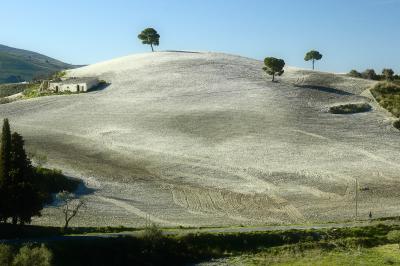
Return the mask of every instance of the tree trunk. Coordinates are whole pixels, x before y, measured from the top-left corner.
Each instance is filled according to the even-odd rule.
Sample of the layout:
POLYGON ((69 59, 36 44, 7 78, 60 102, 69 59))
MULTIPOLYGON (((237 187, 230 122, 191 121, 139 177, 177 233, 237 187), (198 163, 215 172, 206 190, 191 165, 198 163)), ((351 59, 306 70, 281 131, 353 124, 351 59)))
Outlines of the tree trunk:
POLYGON ((154 52, 153 44, 149 44, 151 45, 152 52, 154 52))
POLYGON ((312 63, 312 68, 314 71, 315 67, 315 60, 313 58, 312 63))
POLYGON ((275 74, 272 74, 272 82, 276 81, 275 80, 275 74))

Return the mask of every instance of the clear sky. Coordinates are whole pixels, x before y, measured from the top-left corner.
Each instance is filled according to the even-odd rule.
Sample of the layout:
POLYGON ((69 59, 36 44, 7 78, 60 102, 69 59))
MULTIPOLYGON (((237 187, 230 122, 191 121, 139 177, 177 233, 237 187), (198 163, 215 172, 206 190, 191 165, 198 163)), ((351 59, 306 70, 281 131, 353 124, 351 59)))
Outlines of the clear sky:
POLYGON ((78 64, 89 64, 129 54, 149 51, 150 48, 142 45, 137 38, 138 32, 147 27, 155 27, 161 35, 159 50, 170 50, 218 51, 236 54, 258 59, 268 56, 284 58, 288 65, 303 67, 310 66, 303 61, 305 52, 311 49, 318 49, 324 56, 317 68, 328 71, 346 72, 353 68, 361 70, 374 67, 378 72, 385 66, 400 72, 400 0, 198 0, 29 0, 0 0, 0 44, 36 51, 69 63, 78 64))

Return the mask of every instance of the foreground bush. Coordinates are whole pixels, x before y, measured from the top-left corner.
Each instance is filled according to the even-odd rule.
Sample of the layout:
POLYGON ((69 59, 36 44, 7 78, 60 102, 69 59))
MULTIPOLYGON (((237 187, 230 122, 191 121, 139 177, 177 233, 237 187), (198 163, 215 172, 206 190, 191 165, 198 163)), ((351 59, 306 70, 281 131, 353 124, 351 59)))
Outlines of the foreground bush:
POLYGON ((52 265, 52 254, 50 250, 42 244, 41 246, 36 246, 28 245, 22 246, 16 254, 13 247, 7 245, 1 244, 0 247, 0 265, 3 266, 48 266, 52 265))
POLYGON ((48 266, 52 265, 52 254, 49 249, 47 249, 43 244, 39 247, 27 246, 23 246, 15 257, 13 261, 13 265, 18 266, 48 266))
POLYGON ((372 107, 369 104, 365 103, 358 103, 356 104, 347 104, 330 107, 329 112, 335 114, 351 114, 365 112, 370 111, 372 107))

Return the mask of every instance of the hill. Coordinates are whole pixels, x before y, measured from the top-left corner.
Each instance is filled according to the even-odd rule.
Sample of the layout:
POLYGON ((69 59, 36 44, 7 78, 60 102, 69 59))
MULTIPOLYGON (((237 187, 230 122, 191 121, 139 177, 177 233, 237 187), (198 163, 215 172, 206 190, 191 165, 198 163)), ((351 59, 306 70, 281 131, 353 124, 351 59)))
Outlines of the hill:
MULTIPOLYGON (((355 180, 359 181, 359 216, 366 219, 371 210, 373 217, 399 215, 400 199, 397 195, 400 188, 398 176, 400 165, 397 160, 400 148, 399 133, 391 124, 391 118, 368 97, 367 89, 375 83, 370 81, 348 77, 344 75, 287 68, 285 74, 274 84, 262 70, 263 63, 257 60, 231 55, 215 53, 160 52, 128 56, 69 71, 68 75, 76 77, 97 76, 113 84, 104 90, 78 95, 44 97, 0 106, 0 118, 9 117, 13 126, 25 137, 29 149, 47 154, 51 166, 61 168, 69 174, 83 178, 92 190, 87 192, 88 210, 76 221, 76 225, 143 225, 150 221, 165 225, 219 225, 299 223, 349 220, 354 218, 355 180), (374 108, 366 113, 341 115, 328 113, 329 106, 350 103, 368 103, 374 108)), ((55 224, 58 213, 50 207, 36 223, 55 224)))
POLYGON ((37 53, 25 50, 8 47, 9 46, 0 45, 0 83, 12 83, 31 80, 35 77, 43 75, 48 75, 57 71, 74 68, 75 66, 61 62, 57 60, 37 53))

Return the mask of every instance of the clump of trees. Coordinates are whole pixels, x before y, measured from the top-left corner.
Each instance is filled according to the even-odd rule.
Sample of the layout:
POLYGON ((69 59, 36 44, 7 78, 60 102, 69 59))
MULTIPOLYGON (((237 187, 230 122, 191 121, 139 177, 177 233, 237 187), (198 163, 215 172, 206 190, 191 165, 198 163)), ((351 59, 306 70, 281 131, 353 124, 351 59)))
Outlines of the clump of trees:
POLYGON ((282 59, 280 59, 272 57, 268 57, 264 59, 265 68, 264 66, 263 69, 267 74, 272 76, 272 81, 275 81, 275 77, 276 75, 281 76, 284 72, 285 61, 282 59))
POLYGON ((315 67, 315 61, 321 60, 323 56, 321 53, 315 50, 310 50, 312 51, 307 52, 304 59, 306 61, 310 61, 311 59, 312 63, 312 68, 314 71, 315 67))
POLYGON ((377 74, 374 69, 366 69, 366 70, 362 72, 358 72, 357 70, 351 70, 348 74, 349 76, 359 78, 381 81, 396 81, 400 80, 400 76, 394 74, 396 73, 392 70, 394 69, 386 68, 384 69, 383 69, 381 74, 377 74))
POLYGON ((33 216, 40 216, 42 210, 44 205, 52 202, 53 199, 51 194, 66 190, 71 191, 76 190, 80 183, 79 181, 66 178, 59 170, 53 170, 44 168, 40 165, 36 167, 33 166, 24 148, 24 140, 22 136, 16 132, 12 133, 8 119, 4 119, 3 123, 0 146, 0 222, 6 222, 10 221, 14 224, 23 224, 30 223, 33 216))
POLYGON ((11 135, 10 125, 8 119, 5 119, 3 124, 2 133, 0 153, 0 221, 7 222, 10 218, 13 224, 21 224, 30 223, 33 216, 40 216, 40 212, 43 208, 43 204, 40 192, 34 185, 33 174, 33 168, 24 148, 24 141, 21 135, 15 132, 11 135))
POLYGON ((147 28, 141 32, 138 36, 138 37, 142 42, 144 44, 150 45, 152 50, 153 53, 154 51, 154 47, 152 46, 158 46, 159 44, 160 35, 158 33, 155 29, 151 28, 147 28))

